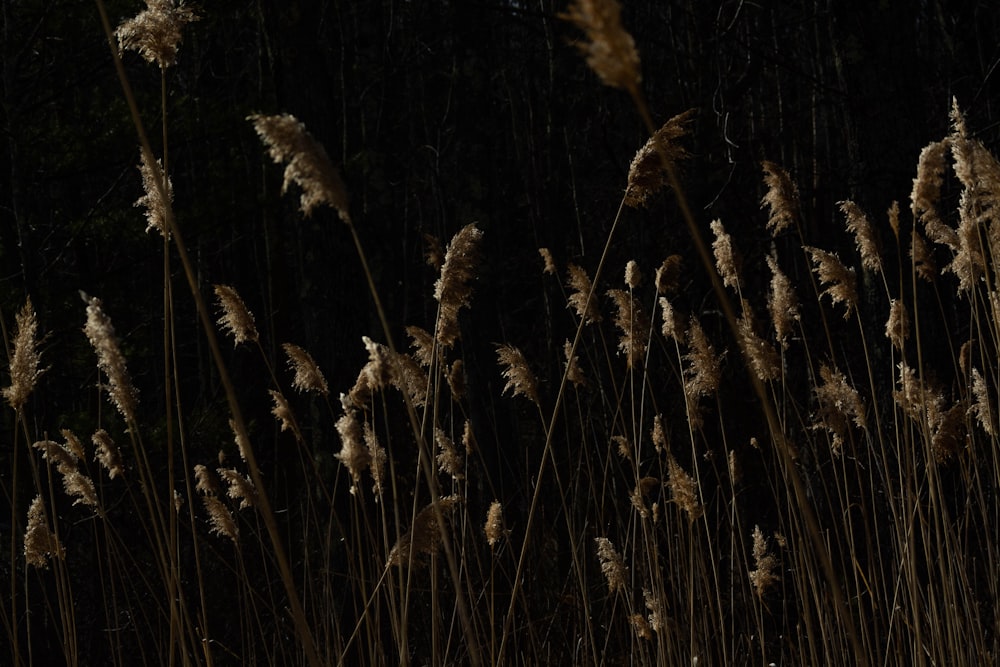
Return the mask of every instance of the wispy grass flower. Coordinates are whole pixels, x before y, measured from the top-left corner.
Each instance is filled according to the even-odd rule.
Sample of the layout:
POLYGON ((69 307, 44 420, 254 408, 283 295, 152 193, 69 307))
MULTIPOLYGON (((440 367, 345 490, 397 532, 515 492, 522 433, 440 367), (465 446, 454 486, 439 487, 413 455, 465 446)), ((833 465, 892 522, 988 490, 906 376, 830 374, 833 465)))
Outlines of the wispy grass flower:
POLYGON ((199 20, 199 17, 192 8, 181 3, 177 4, 172 0, 146 0, 147 8, 134 17, 121 23, 115 31, 120 51, 131 50, 137 51, 147 62, 158 64, 161 69, 172 66, 176 60, 177 50, 182 38, 182 30, 186 24, 199 20))
POLYGON ((461 335, 458 320, 459 311, 470 304, 473 290, 470 283, 474 277, 480 261, 480 245, 484 234, 473 223, 462 228, 452 239, 448 246, 440 276, 435 285, 434 297, 438 301, 440 311, 436 335, 438 342, 446 348, 451 348, 461 335))
POLYGON ((286 192, 293 182, 303 190, 300 199, 300 209, 307 217, 319 205, 324 204, 334 207, 344 224, 352 224, 349 209, 349 197, 339 172, 332 163, 322 145, 316 141, 299 120, 291 114, 271 115, 255 115, 248 116, 257 133, 268 148, 269 155, 275 163, 286 163, 282 193, 286 192))
POLYGON ((112 402, 127 421, 135 421, 135 412, 138 393, 132 383, 110 319, 103 311, 101 301, 97 298, 86 297, 87 307, 87 320, 84 330, 98 357, 98 367, 107 375, 109 382, 108 389, 112 402))
POLYGON ((614 0, 577 0, 561 18, 568 20, 586 33, 587 41, 580 43, 579 48, 591 68, 606 85, 631 91, 636 91, 641 80, 639 55, 632 37, 622 26, 620 18, 620 5, 614 0))
POLYGON ((23 406, 34 389, 39 378, 47 370, 39 368, 41 357, 38 347, 40 342, 37 337, 38 321, 29 297, 15 317, 16 327, 10 365, 11 386, 3 388, 3 396, 13 409, 18 410, 23 406))

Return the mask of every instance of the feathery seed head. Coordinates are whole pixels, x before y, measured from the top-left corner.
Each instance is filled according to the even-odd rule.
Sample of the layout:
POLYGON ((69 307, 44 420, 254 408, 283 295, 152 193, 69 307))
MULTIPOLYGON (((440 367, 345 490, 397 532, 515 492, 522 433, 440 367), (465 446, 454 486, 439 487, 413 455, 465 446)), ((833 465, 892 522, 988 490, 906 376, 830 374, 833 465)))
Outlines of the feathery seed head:
POLYGON ((600 322, 602 318, 597 306, 596 300, 591 297, 592 283, 583 268, 571 263, 567 267, 567 279, 569 287, 574 292, 568 297, 568 302, 585 324, 600 322))
POLYGON ((165 238, 170 238, 170 233, 167 212, 168 203, 173 197, 172 183, 163 171, 161 161, 152 164, 149 160, 145 151, 141 151, 139 168, 145 194, 135 202, 135 206, 146 208, 147 227, 146 232, 155 229, 165 238), (161 190, 166 196, 166 201, 161 194, 161 190))
POLYGON ((339 172, 332 163, 322 145, 316 141, 299 120, 291 114, 269 115, 254 114, 247 118, 253 123, 256 132, 268 148, 269 155, 275 163, 286 163, 282 193, 286 193, 292 182, 301 187, 300 210, 308 217, 314 208, 322 204, 332 206, 345 224, 352 224, 349 209, 349 198, 339 172))
POLYGON ((566 359, 567 373, 567 379, 578 387, 583 387, 587 386, 587 379, 579 365, 579 357, 572 354, 572 343, 567 339, 564 343, 564 355, 566 359))
POLYGON ((886 324, 885 334, 895 348, 902 350, 905 340, 909 337, 910 331, 910 322, 908 313, 904 303, 901 299, 892 299, 890 307, 890 313, 889 318, 886 324))
POLYGON ((330 392, 324 376, 310 354, 302 348, 290 343, 286 343, 282 346, 288 358, 289 366, 295 373, 293 387, 301 392, 311 391, 327 396, 330 392))
POLYGON ((777 559, 772 555, 768 553, 767 541, 759 526, 755 526, 752 536, 753 548, 753 554, 755 561, 756 569, 749 572, 749 578, 759 599, 763 597, 767 590, 780 580, 775 571, 778 565, 777 559))
POLYGON ((830 296, 832 303, 844 302, 846 308, 844 318, 847 319, 857 304, 856 276, 853 268, 849 269, 842 264, 837 255, 811 246, 804 246, 804 250, 809 253, 815 266, 814 270, 818 276, 822 285, 827 286, 823 293, 830 296))
POLYGON ((235 346, 245 342, 258 342, 259 338, 254 318, 237 292, 231 286, 218 284, 213 287, 222 314, 218 321, 219 325, 233 336, 235 346))
POLYGON ((46 509, 40 494, 33 499, 27 514, 28 523, 24 539, 24 552, 27 564, 39 569, 45 569, 48 565, 48 559, 53 557, 65 559, 65 551, 58 538, 49 528, 46 516, 46 509))
POLYGON ((696 112, 693 108, 668 120, 639 150, 634 157, 629 168, 624 204, 634 208, 647 205, 650 198, 660 190, 669 185, 669 174, 666 168, 688 157, 688 153, 678 141, 689 133, 688 125, 696 112))
POLYGON ((609 290, 608 294, 616 304, 615 324, 622 333, 619 343, 619 350, 625 354, 628 368, 641 368, 645 359, 650 324, 649 319, 641 309, 637 300, 633 298, 631 294, 622 290, 615 289, 609 290))
POLYGON ((614 593, 625 589, 628 570, 621 555, 615 548, 612 542, 608 538, 598 537, 594 539, 597 546, 597 554, 601 565, 601 569, 606 578, 610 593, 614 593))
POLYGON ((15 317, 16 329, 10 363, 11 386, 3 388, 3 396, 11 407, 18 410, 23 406, 34 389, 38 379, 47 370, 39 368, 41 356, 38 347, 37 331, 38 325, 36 315, 29 298, 15 317))
POLYGON ((716 266, 725 286, 739 290, 739 262, 733 250, 731 237, 725 230, 720 220, 716 219, 710 223, 710 227, 715 236, 712 246, 716 262, 716 266))
POLYGON ((799 203, 799 193, 797 187, 787 172, 774 162, 764 161, 762 167, 764 174, 764 181, 769 189, 761 201, 762 208, 766 206, 769 210, 769 218, 766 226, 773 238, 786 228, 794 224, 796 219, 799 203))
POLYGON ((857 204, 850 200, 846 200, 838 203, 847 220, 846 229, 853 234, 862 259, 862 266, 877 273, 882 272, 882 259, 879 249, 879 245, 873 228, 867 216, 857 204))
POLYGON ((655 283, 657 294, 664 295, 670 294, 678 290, 683 264, 682 257, 676 254, 667 257, 657 269, 655 273, 655 283))
POLYGON ((227 494, 230 498, 240 501, 239 509, 243 509, 253 507, 257 501, 258 493, 251 480, 246 476, 234 469, 218 468, 217 472, 220 478, 227 483, 228 487, 227 494))
POLYGON ((638 266, 637 262, 633 260, 629 260, 626 265, 625 274, 625 282, 628 287, 633 290, 638 288, 641 283, 642 274, 638 266))
MULTIPOLYGON (((413 525, 410 530, 399 538, 390 551, 387 565, 399 565, 407 562, 411 553, 418 555, 422 554, 429 555, 436 554, 440 547, 442 527, 439 523, 433 502, 422 509, 417 515, 413 525)), ((447 520, 461 500, 457 495, 443 497, 438 499, 438 507, 442 519, 447 520)))
POLYGON ((793 333, 794 323, 800 319, 798 301, 793 287, 790 280, 780 269, 774 256, 767 256, 767 262, 772 274, 768 299, 768 309, 771 316, 776 338, 783 348, 787 348, 789 338, 793 333))
POLYGON ((440 306, 439 318, 436 335, 438 342, 446 348, 451 348, 460 337, 458 318, 459 311, 470 304, 472 293, 471 281, 474 277, 481 259, 480 245, 482 241, 483 233, 475 224, 469 224, 462 228, 452 239, 448 246, 440 276, 436 282, 434 296, 440 306))
POLYGON ((234 544, 238 544, 239 533, 239 529, 232 514, 223 502, 216 495, 204 495, 202 500, 211 524, 210 532, 216 534, 229 538, 234 544))
POLYGON ((530 369, 522 352, 514 346, 506 344, 496 346, 499 364, 504 368, 502 375, 508 381, 503 390, 505 394, 509 389, 514 397, 522 395, 540 407, 540 402, 536 378, 530 369))
POLYGON ((124 468, 119 449, 105 429, 100 429, 92 435, 92 441, 95 446, 95 458, 108 472, 109 479, 113 479, 118 476, 124 475, 124 468))
POLYGON ((693 522, 702 516, 704 510, 700 502, 697 482, 671 455, 668 460, 668 478, 667 483, 670 489, 672 501, 687 513, 689 521, 693 522))
POLYGON ((494 500, 489 507, 485 524, 484 531, 490 548, 493 549, 504 534, 502 514, 502 507, 499 501, 494 500))
POLYGON ((160 68, 164 69, 174 64, 178 46, 182 39, 182 29, 187 24, 196 21, 200 18, 191 7, 181 4, 175 4, 173 0, 146 0, 147 8, 134 17, 123 22, 116 28, 115 35, 118 41, 119 51, 132 50, 136 51, 149 63, 156 62, 160 68))
POLYGON ((632 91, 636 90, 641 80, 639 56, 632 37, 623 27, 620 20, 620 5, 614 0, 577 0, 569 8, 567 13, 559 15, 564 19, 572 23, 585 32, 588 40, 578 45, 588 64, 606 85, 632 91))
POLYGON ((336 457, 348 470, 352 479, 351 493, 356 495, 362 472, 371 464, 372 458, 371 453, 364 441, 363 433, 354 411, 348 411, 336 422, 336 428, 341 438, 342 446, 336 457))
POLYGON ((87 320, 84 330, 98 357, 98 367, 107 375, 109 382, 108 390, 112 401, 123 417, 128 421, 134 421, 136 404, 138 393, 132 384, 126 366, 125 359, 120 350, 112 323, 103 310, 100 299, 87 297, 87 320))
POLYGON ((543 261, 543 272, 552 275, 556 275, 557 271, 556 264, 549 248, 542 247, 538 249, 540 255, 543 261))

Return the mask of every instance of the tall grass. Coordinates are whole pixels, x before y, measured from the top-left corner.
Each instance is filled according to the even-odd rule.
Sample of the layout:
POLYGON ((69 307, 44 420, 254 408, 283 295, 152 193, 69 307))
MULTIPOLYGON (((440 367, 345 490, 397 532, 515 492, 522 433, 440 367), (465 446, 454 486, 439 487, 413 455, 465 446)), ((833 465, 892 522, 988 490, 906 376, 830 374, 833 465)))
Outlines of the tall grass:
POLYGON ((32 392, 61 374, 58 350, 48 350, 30 298, 3 333, 10 361, 2 395, 16 416, 6 494, 11 506, 8 562, 10 599, 1 613, 13 665, 48 664, 311 664, 990 664, 998 659, 998 381, 1000 377, 996 252, 1000 252, 1000 163, 970 133, 956 104, 949 134, 920 153, 908 210, 887 200, 887 214, 873 217, 849 200, 833 213, 857 246, 835 252, 806 237, 795 180, 776 163, 763 162, 757 229, 695 218, 676 174, 694 113, 683 112, 656 129, 640 92, 639 58, 612 1, 579 0, 566 17, 585 31, 582 51, 601 80, 630 94, 650 136, 623 177, 623 195, 601 256, 564 257, 559 249, 539 248, 537 290, 553 307, 544 346, 523 340, 500 341, 490 374, 467 372, 467 312, 473 308, 488 230, 471 223, 427 247, 434 317, 402 324, 385 307, 367 257, 365 227, 325 149, 289 114, 248 118, 273 161, 284 165, 284 189, 299 192, 302 215, 330 206, 348 230, 381 328, 358 342, 370 356, 352 386, 331 387, 313 354, 293 341, 270 341, 235 284, 201 285, 172 210, 165 103, 160 156, 154 153, 128 87, 118 48, 135 49, 163 72, 174 62, 183 27, 197 16, 163 1, 108 35, 139 138, 148 223, 163 239, 162 393, 140 397, 127 368, 155 360, 125 356, 111 321, 128 306, 85 294, 80 316, 111 411, 101 406, 81 434, 32 419, 32 392), (192 441, 191 415, 223 406, 192 406, 178 379, 176 303, 192 299, 222 387, 232 441, 210 448, 192 441), (614 264, 617 231, 658 197, 672 197, 692 236, 693 261, 665 247, 661 265, 614 264), (268 399, 279 440, 293 455, 265 460, 256 452, 268 429, 245 419, 241 404, 268 399), (236 357, 267 378, 267 397, 249 395, 226 371, 236 357), (687 289, 696 271, 713 287, 708 299, 694 298, 687 289), (141 405, 159 405, 163 428, 152 429, 141 405), (190 289, 175 293, 173 262, 179 260, 190 289))

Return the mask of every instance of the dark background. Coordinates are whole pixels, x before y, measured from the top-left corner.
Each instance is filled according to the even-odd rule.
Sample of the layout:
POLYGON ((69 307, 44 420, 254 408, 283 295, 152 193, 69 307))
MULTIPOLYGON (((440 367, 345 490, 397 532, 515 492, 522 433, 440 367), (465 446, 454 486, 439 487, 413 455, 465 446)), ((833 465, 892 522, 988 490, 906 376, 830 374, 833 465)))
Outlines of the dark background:
MULTIPOLYGON (((603 87, 571 44, 580 35, 558 16, 566 5, 548 0, 467 2, 386 0, 253 2, 226 0, 201 4, 201 20, 187 27, 176 65, 167 72, 169 148, 177 218, 207 296, 216 282, 233 285, 252 309, 274 366, 284 366, 279 344, 290 341, 312 351, 335 393, 349 389, 366 357, 361 337, 383 338, 349 232, 329 209, 302 220, 294 196, 280 196, 281 169, 270 163, 246 115, 289 111, 303 121, 341 167, 352 198, 351 209, 398 339, 408 323, 434 328, 433 273, 423 262, 424 233, 446 240, 471 221, 486 233, 473 307, 463 318, 463 350, 471 385, 494 397, 504 384, 495 365, 494 344, 510 341, 539 363, 543 382, 553 380, 566 330, 556 330, 536 248, 549 247, 562 267, 569 260, 593 270, 621 198, 630 159, 648 137, 627 94, 603 87)), ((761 159, 783 164, 801 188, 805 234, 811 244, 832 249, 850 247, 835 202, 853 198, 889 237, 884 212, 897 199, 906 217, 919 149, 947 134, 953 97, 965 113, 970 130, 997 152, 1000 10, 995 2, 704 2, 664 0, 624 3, 623 20, 641 52, 644 93, 657 124, 692 107, 697 109, 681 179, 701 227, 720 217, 750 265, 762 265, 772 242, 763 225, 761 159)), ((32 397, 29 413, 38 435, 91 422, 102 404, 92 354, 81 331, 86 315, 77 290, 100 297, 115 324, 140 394, 140 423, 162 429, 162 238, 144 232, 137 143, 94 4, 77 0, 3 2, 0 140, 0 312, 9 331, 16 311, 30 294, 39 315, 49 372, 32 397)), ((212 457, 229 437, 225 404, 181 274, 175 273, 180 376, 194 456, 212 457)), ((711 294, 671 198, 659 196, 648 210, 627 211, 609 265, 616 272, 632 258, 649 274, 670 253, 689 257, 680 301, 687 310, 706 309, 711 294)), ((157 153, 161 152, 159 71, 130 52, 123 58, 157 153)), ((268 377, 238 349, 230 361, 252 421, 269 425, 268 377)), ((113 23, 138 13, 139 2, 108 2, 113 23)), ((520 429, 498 412, 491 430, 500 441, 520 429)), ((328 453, 338 448, 333 429, 306 435, 328 453)), ((0 433, 14 433, 9 410, 0 433)), ((263 439, 264 460, 278 449, 263 439)))

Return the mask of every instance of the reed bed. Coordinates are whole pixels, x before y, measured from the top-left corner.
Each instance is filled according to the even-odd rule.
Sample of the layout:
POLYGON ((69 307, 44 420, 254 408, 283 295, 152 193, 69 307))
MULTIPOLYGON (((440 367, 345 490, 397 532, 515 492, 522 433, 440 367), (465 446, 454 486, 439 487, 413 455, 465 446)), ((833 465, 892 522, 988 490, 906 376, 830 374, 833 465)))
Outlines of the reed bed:
MULTIPOLYGON (((855 246, 828 250, 806 236, 795 179, 776 162, 761 163, 760 209, 739 222, 696 218, 678 177, 695 112, 682 112, 655 128, 642 96, 639 54, 612 0, 578 0, 563 17, 582 29, 581 51, 601 81, 630 95, 649 132, 622 181, 622 199, 600 256, 567 256, 558 248, 537 249, 537 293, 553 306, 548 341, 498 340, 489 373, 467 373, 467 338, 489 231, 470 221, 449 239, 429 239, 426 271, 433 281, 428 320, 402 323, 385 308, 368 261, 366 228, 325 148, 290 114, 259 114, 247 119, 306 217, 329 207, 348 231, 381 328, 356 343, 369 355, 352 386, 331 386, 313 353, 258 326, 246 285, 201 285, 173 213, 167 149, 155 154, 133 103, 147 223, 163 239, 164 289, 162 347, 146 359, 125 355, 112 320, 129 305, 83 294, 79 325, 92 346, 102 408, 75 430, 35 421, 32 392, 63 374, 29 298, 4 331, 10 366, 3 378, 3 396, 13 414, 7 577, 10 597, 1 610, 9 664, 213 665, 550 664, 991 664, 1000 658, 998 615, 1000 297, 995 260, 1000 252, 1000 164, 967 127, 956 102, 947 135, 917 155, 912 192, 892 195, 875 215, 846 200, 833 213, 855 246), (210 445, 192 442, 189 406, 177 378, 177 303, 196 310, 224 399, 209 409, 225 412, 229 439, 210 445), (693 257, 664 247, 659 265, 614 264, 616 236, 624 224, 658 224, 644 207, 658 198, 669 198, 689 231, 693 257), (159 395, 139 395, 128 371, 137 364, 161 364, 166 381, 159 395), (266 396, 250 396, 226 372, 236 358, 267 379, 266 396), (269 400, 273 429, 246 418, 241 404, 269 400), (272 430, 287 456, 262 458, 259 446, 272 430), (692 297, 692 273, 711 287, 708 299, 692 297), (177 260, 190 290, 174 283, 177 260), (164 427, 149 429, 150 408, 164 427)), ((163 73, 171 66, 193 11, 162 0, 108 34, 126 97, 132 100, 119 52, 134 50, 163 73)))

